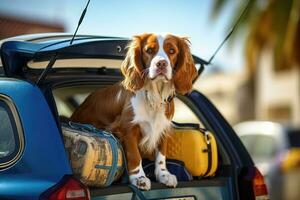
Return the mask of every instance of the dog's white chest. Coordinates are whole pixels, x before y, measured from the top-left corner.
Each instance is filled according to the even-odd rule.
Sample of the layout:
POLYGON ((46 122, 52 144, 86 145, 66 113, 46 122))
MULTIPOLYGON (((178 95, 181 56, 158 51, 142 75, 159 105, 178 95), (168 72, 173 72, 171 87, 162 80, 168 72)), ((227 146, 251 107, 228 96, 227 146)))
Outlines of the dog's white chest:
POLYGON ((153 150, 157 146, 159 141, 161 137, 164 133, 166 129, 170 128, 171 122, 165 115, 165 106, 160 103, 161 102, 156 103, 154 98, 152 101, 146 100, 145 93, 143 92, 137 92, 135 96, 131 100, 131 104, 133 109, 134 115, 133 122, 139 124, 142 130, 144 136, 140 144, 140 145, 145 146, 149 150, 153 150))

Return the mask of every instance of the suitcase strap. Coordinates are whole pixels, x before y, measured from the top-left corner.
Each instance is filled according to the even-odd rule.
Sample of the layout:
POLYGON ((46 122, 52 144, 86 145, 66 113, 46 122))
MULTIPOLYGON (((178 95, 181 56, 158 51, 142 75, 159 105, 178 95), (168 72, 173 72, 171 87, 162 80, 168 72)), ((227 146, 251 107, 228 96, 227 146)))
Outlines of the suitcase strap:
POLYGON ((206 176, 210 173, 212 166, 212 153, 211 142, 208 130, 203 128, 198 129, 205 135, 205 140, 207 145, 207 149, 204 151, 208 153, 208 166, 206 171, 203 176, 205 177, 206 176))
POLYGON ((102 135, 100 136, 112 137, 118 142, 114 136, 109 132, 104 130, 100 130, 94 127, 93 125, 89 124, 78 123, 70 121, 68 123, 71 128, 81 131, 88 132, 92 132, 98 134, 102 135))
POLYGON ((117 171, 118 167, 118 149, 117 151, 118 147, 116 142, 117 141, 112 138, 114 137, 107 137, 108 140, 110 144, 112 152, 112 165, 109 171, 109 172, 105 186, 105 187, 111 185, 114 179, 114 177, 117 171))
MULTIPOLYGON (((111 185, 114 179, 114 177, 118 169, 119 169, 118 164, 119 155, 118 152, 118 148, 121 150, 122 154, 122 161, 123 159, 122 168, 124 169, 125 177, 122 181, 123 183, 127 183, 129 179, 128 176, 129 178, 127 167, 126 159, 124 150, 119 141, 115 138, 113 134, 109 133, 110 135, 107 137, 109 142, 111 146, 113 159, 112 162, 112 166, 107 168, 110 169, 106 184, 104 185, 107 186, 111 185)), ((102 166, 105 167, 106 169, 106 166, 102 166)))
POLYGON ((132 193, 132 195, 131 200, 136 200, 137 198, 135 197, 137 197, 141 200, 147 200, 147 199, 142 192, 143 191, 141 191, 135 186, 130 184, 130 185, 127 186, 132 190, 133 195, 132 193))

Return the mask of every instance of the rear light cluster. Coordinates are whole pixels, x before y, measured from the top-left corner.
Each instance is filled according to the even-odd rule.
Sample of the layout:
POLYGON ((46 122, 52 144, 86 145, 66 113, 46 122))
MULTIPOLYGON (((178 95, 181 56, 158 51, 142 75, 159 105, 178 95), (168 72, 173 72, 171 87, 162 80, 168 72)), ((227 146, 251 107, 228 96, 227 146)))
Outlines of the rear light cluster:
POLYGON ((255 168, 255 173, 253 181, 253 188, 255 199, 256 200, 270 200, 269 197, 266 184, 265 183, 263 175, 261 174, 259 170, 255 168))
POLYGON ((65 176, 60 183, 43 193, 41 197, 41 200, 90 200, 90 196, 88 188, 79 181, 76 179, 70 176, 65 176))
POLYGON ((241 200, 270 200, 268 193, 266 184, 265 183, 263 175, 260 172, 256 167, 246 167, 241 170, 239 177, 239 195, 241 200))

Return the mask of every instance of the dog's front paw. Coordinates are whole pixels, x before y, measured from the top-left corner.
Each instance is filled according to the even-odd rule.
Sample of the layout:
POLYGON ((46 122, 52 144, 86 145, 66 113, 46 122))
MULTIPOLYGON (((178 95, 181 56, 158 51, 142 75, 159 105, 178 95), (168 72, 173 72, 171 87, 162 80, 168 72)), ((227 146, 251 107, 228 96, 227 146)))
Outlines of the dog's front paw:
POLYGON ((130 179, 130 183, 135 186, 139 189, 148 191, 149 190, 151 189, 151 183, 150 179, 149 179, 145 176, 138 176, 140 177, 134 176, 130 176, 129 179, 130 179))
POLYGON ((172 174, 167 171, 162 171, 156 175, 157 182, 158 180, 159 182, 164 184, 169 187, 174 187, 174 189, 177 185, 178 184, 176 176, 172 174))

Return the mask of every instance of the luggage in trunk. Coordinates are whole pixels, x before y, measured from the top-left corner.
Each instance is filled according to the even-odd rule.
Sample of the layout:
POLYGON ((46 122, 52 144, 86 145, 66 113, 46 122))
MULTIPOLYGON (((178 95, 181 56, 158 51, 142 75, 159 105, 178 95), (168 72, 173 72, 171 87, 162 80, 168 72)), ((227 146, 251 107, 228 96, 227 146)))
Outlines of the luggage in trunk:
POLYGON ((63 124, 62 128, 66 150, 67 150, 71 165, 74 175, 79 178, 82 182, 88 186, 97 187, 105 187, 111 185, 113 181, 118 180, 121 176, 124 170, 124 164, 122 147, 118 141, 111 133, 104 131, 99 130, 94 127, 90 125, 85 124, 81 124, 69 122, 68 124, 63 124))
POLYGON ((194 176, 206 177, 213 176, 217 170, 218 162, 218 157, 217 146, 215 138, 213 134, 207 130, 199 128, 198 124, 191 124, 181 125, 176 123, 174 125, 175 131, 168 143, 167 152, 167 158, 179 160, 184 162, 185 166, 190 173, 194 176))

